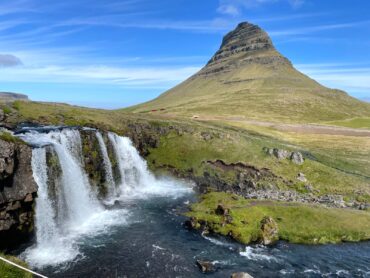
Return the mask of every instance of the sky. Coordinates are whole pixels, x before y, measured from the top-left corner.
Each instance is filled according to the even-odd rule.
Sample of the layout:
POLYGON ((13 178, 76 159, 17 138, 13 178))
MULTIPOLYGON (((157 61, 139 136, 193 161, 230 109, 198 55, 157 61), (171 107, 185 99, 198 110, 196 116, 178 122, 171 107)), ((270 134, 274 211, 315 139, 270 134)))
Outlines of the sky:
POLYGON ((174 0, 68 0, 61 1, 26 0, 0 0, 0 91, 25 93, 34 101, 53 101, 100 108, 116 108, 129 106, 152 99, 198 71, 210 58, 219 47, 223 36, 240 22, 247 21, 257 24, 269 33, 277 49, 292 61, 295 67, 328 87, 341 89, 358 98, 370 101, 370 1, 362 0, 174 0))

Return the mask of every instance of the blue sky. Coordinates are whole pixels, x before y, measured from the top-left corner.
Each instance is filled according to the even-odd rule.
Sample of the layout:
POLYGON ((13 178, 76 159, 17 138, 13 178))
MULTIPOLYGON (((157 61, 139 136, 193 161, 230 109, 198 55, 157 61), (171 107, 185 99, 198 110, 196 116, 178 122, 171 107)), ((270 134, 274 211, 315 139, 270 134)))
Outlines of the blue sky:
POLYGON ((290 59, 297 68, 327 86, 342 89, 359 98, 370 100, 370 1, 360 0, 209 0, 71 0, 58 1, 29 0, 0 0, 0 90, 26 93, 34 100, 63 102, 94 107, 115 108, 127 106, 151 99, 185 79, 201 68, 219 47, 223 35, 235 27, 241 20, 256 23, 269 32, 277 49, 290 59))

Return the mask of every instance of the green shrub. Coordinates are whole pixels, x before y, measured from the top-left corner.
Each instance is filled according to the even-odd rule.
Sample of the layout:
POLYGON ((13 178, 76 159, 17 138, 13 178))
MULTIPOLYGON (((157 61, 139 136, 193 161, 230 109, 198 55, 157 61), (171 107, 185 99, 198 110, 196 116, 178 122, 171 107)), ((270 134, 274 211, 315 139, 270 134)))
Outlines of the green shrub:
POLYGON ((5 106, 1 109, 3 109, 4 114, 10 114, 12 111, 10 107, 6 106, 5 106))

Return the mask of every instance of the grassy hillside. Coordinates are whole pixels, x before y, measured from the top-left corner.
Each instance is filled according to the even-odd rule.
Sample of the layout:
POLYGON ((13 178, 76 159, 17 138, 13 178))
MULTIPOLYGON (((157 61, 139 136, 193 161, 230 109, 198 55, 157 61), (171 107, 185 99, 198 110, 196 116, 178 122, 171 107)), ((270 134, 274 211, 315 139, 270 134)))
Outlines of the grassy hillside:
POLYGON ((202 70, 179 85, 162 94, 158 98, 143 104, 129 108, 127 111, 138 113, 149 113, 156 109, 155 113, 190 117, 194 115, 203 116, 220 116, 227 117, 231 116, 264 121, 304 123, 320 123, 330 121, 336 121, 340 125, 346 126, 346 119, 350 126, 370 126, 368 119, 370 115, 370 104, 356 99, 339 90, 328 89, 296 70, 289 61, 276 51, 266 33, 254 25, 247 24, 239 26, 225 37, 220 49, 206 66, 202 70), (266 42, 261 47, 258 42, 262 40, 266 42))
MULTIPOLYGON (((92 126, 125 134, 128 122, 139 125, 179 127, 184 132, 178 132, 173 129, 168 133, 160 134, 152 130, 154 136, 158 136, 160 142, 156 147, 149 150, 147 160, 153 170, 159 169, 171 172, 174 168, 179 173, 184 175, 190 171, 196 176, 202 177, 205 172, 214 172, 206 162, 220 160, 230 164, 240 162, 260 168, 268 168, 275 174, 288 181, 294 181, 289 185, 275 180, 278 187, 283 190, 296 190, 304 193, 308 193, 303 183, 296 179, 298 173, 303 172, 314 189, 318 190, 317 195, 332 194, 342 194, 348 200, 370 201, 369 177, 370 169, 370 144, 367 137, 344 136, 325 134, 302 134, 295 132, 282 132, 272 128, 237 122, 209 121, 198 121, 181 118, 165 118, 152 115, 123 113, 119 111, 110 111, 85 108, 61 104, 54 104, 18 101, 14 103, 8 110, 12 110, 10 120, 15 123, 27 121, 48 124, 59 124, 92 126), (284 149, 292 151, 299 151, 309 154, 304 165, 296 165, 287 160, 280 161, 273 157, 269 156, 263 151, 263 147, 284 149), (203 134, 210 134, 210 138, 205 139, 203 134)), ((236 173, 219 171, 217 173, 232 182, 236 177, 236 173)))

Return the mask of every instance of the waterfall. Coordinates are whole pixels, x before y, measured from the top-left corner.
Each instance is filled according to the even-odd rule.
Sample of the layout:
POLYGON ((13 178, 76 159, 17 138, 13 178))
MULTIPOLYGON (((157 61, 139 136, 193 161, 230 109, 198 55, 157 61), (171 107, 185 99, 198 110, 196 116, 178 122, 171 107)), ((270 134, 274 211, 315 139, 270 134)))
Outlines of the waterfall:
POLYGON ((38 185, 38 199, 36 203, 36 212, 35 223, 37 228, 36 233, 36 237, 40 246, 44 246, 51 242, 56 234, 58 234, 55 213, 52 202, 49 198, 48 193, 48 182, 47 171, 46 156, 46 152, 44 148, 37 148, 32 150, 32 164, 33 176, 35 180, 38 185))
MULTIPOLYGON (((29 131, 18 136, 34 147, 32 155, 32 165, 33 175, 38 187, 38 196, 36 200, 36 244, 25 251, 22 256, 31 266, 40 267, 47 265, 60 264, 73 260, 81 254, 79 247, 82 237, 110 232, 110 226, 127 224, 129 211, 123 208, 115 209, 105 209, 103 205, 98 199, 95 192, 92 188, 87 174, 85 171, 80 130, 66 128, 61 130, 50 130, 46 132, 29 131), (56 158, 58 167, 51 165, 48 156, 51 152, 56 158)), ((96 131, 95 134, 99 145, 101 157, 104 168, 106 185, 108 192, 107 200, 102 200, 106 205, 117 199, 123 202, 132 198, 146 198, 150 196, 180 196, 192 190, 187 187, 180 186, 172 181, 156 179, 147 167, 146 161, 141 157, 129 138, 119 136, 113 133, 108 133, 108 139, 112 145, 120 177, 114 177, 112 166, 108 153, 107 147, 100 132, 96 131), (115 180, 121 180, 119 184, 115 185, 115 180)))
POLYGON ((53 140, 53 145, 58 156, 62 171, 62 194, 60 197, 68 202, 58 209, 68 211, 68 215, 67 218, 68 224, 73 226, 85 220, 87 216, 91 215, 94 212, 101 210, 101 207, 96 198, 93 194, 86 174, 83 169, 81 159, 81 140, 79 131, 75 130, 63 130, 59 135, 59 140, 53 140))
POLYGON ((146 198, 154 196, 166 196, 176 198, 191 191, 190 187, 183 186, 179 186, 171 180, 167 179, 157 179, 148 169, 146 161, 141 156, 128 137, 122 137, 109 132, 108 137, 113 147, 118 163, 121 180, 119 187, 120 191, 120 198, 146 198))
POLYGON ((121 184, 119 185, 121 193, 125 194, 132 193, 135 189, 140 188, 149 184, 153 184, 156 182, 154 176, 148 171, 146 161, 141 157, 129 138, 119 136, 113 133, 109 133, 108 136, 113 146, 118 163, 121 180, 121 184))
POLYGON ((107 148, 105 144, 104 140, 100 132, 96 132, 96 135, 103 158, 103 162, 104 166, 105 176, 108 189, 108 199, 112 199, 111 200, 115 197, 116 197, 116 186, 114 180, 111 162, 109 158, 107 148))

